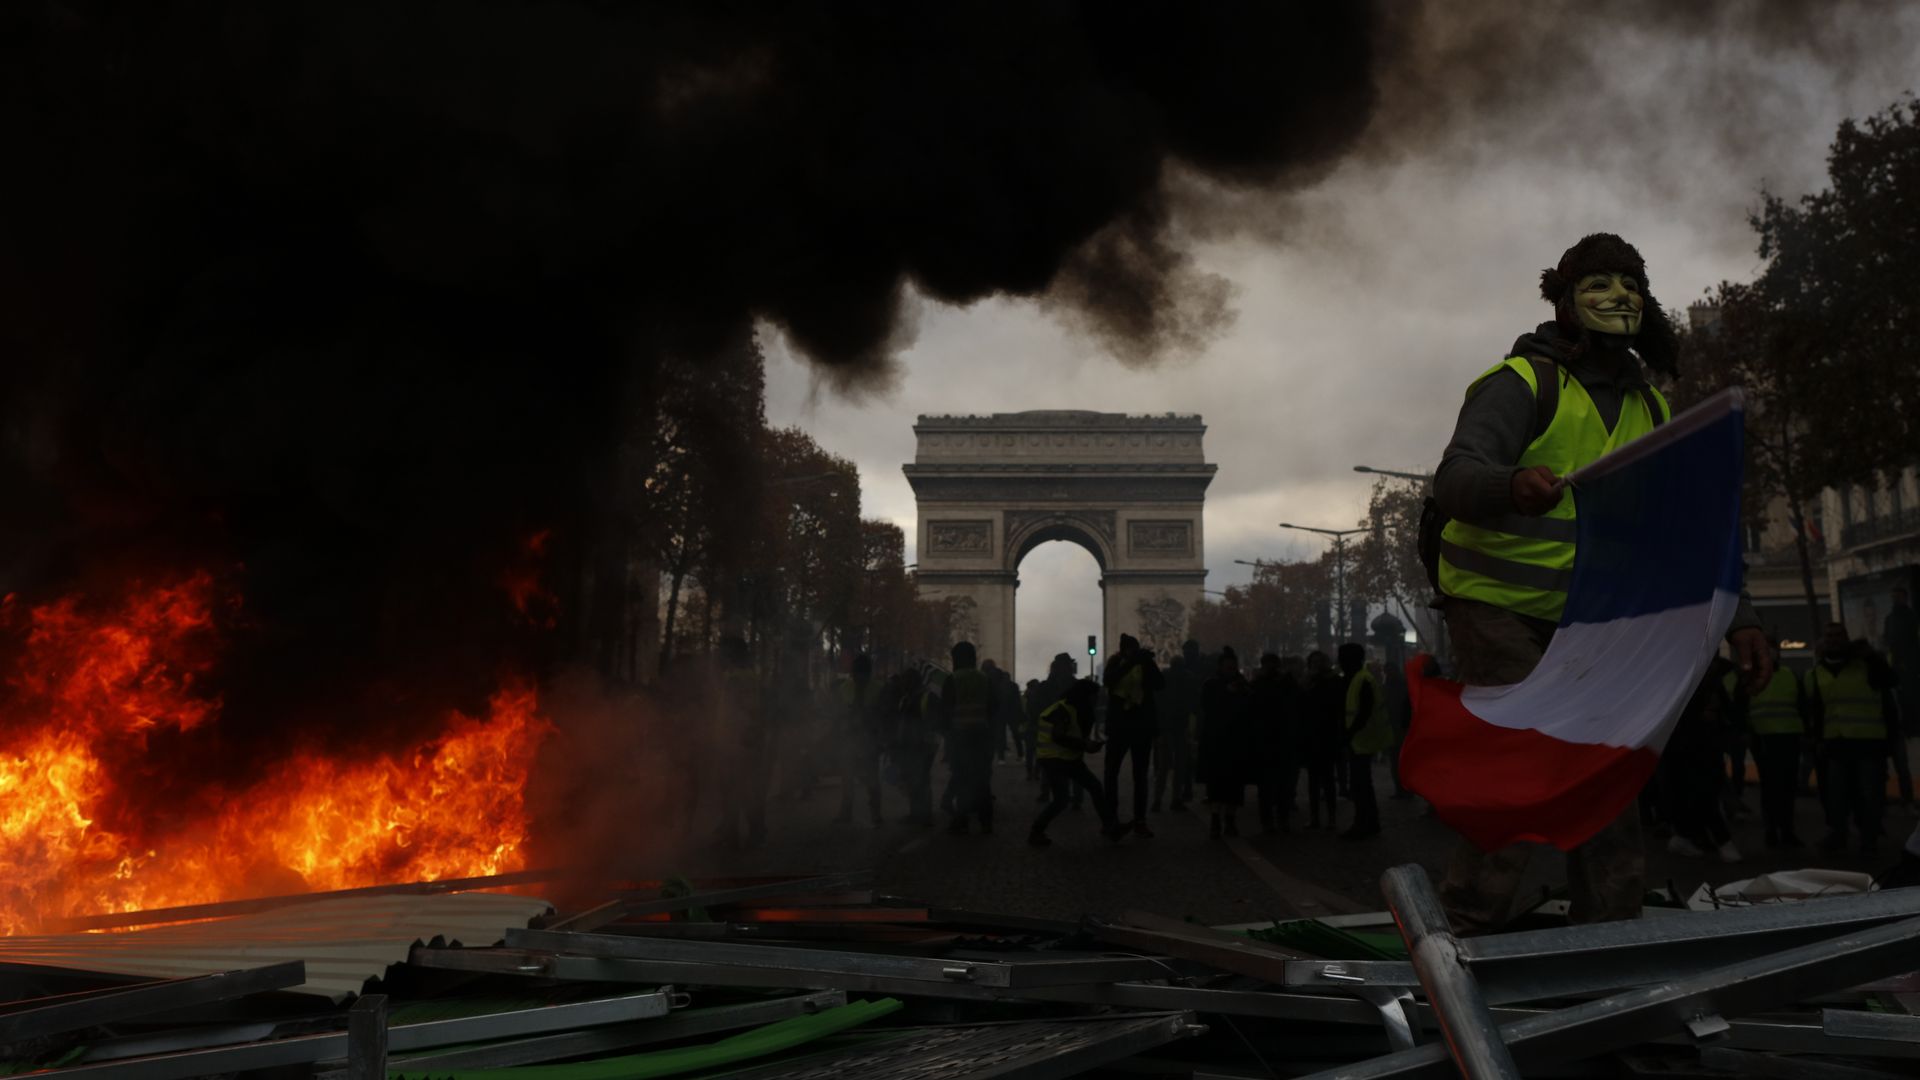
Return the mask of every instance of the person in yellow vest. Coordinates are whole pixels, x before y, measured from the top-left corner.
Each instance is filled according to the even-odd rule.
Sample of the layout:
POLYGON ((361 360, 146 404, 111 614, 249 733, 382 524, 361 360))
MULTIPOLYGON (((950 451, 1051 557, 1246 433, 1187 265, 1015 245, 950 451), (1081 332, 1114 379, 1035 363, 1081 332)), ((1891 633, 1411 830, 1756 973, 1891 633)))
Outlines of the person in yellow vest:
POLYGON ((1776 662, 1775 675, 1762 690, 1753 693, 1735 671, 1725 677, 1726 688, 1732 696, 1736 718, 1748 735, 1759 775, 1761 807, 1766 846, 1771 849, 1803 847, 1794 827, 1794 810, 1798 769, 1806 739, 1806 706, 1801 680, 1793 670, 1780 664, 1777 639, 1768 639, 1776 662))
MULTIPOLYGON (((1461 681, 1469 685, 1507 685, 1523 681, 1542 657, 1563 609, 1575 555, 1576 505, 1563 477, 1670 419, 1669 403, 1647 380, 1642 366, 1671 375, 1676 370, 1677 336, 1648 287, 1645 262, 1636 249, 1615 234, 1585 236, 1541 275, 1541 296, 1554 307, 1554 318, 1519 338, 1503 360, 1471 383, 1434 481, 1434 504, 1444 528, 1422 531, 1422 555, 1436 584, 1461 681)), ((1577 922, 1637 917, 1644 893, 1644 859, 1637 811, 1633 808, 1567 856, 1572 919, 1577 922)), ((1456 932, 1485 932, 1505 923, 1530 856, 1525 846, 1484 854, 1462 840, 1439 890, 1456 932)), ((1764 686, 1773 664, 1750 604, 1743 603, 1728 635, 1737 662, 1756 688, 1764 686)))
POLYGON ((1355 807, 1355 818, 1352 826, 1341 835, 1347 839, 1362 839, 1378 835, 1381 830, 1372 768, 1377 755, 1391 749, 1395 736, 1387 712, 1387 704, 1378 679, 1367 666, 1364 646, 1356 642, 1346 642, 1338 649, 1338 661, 1346 680, 1344 728, 1350 747, 1349 793, 1355 807))
POLYGON ((879 733, 886 695, 884 682, 874 676, 871 657, 862 652, 852 659, 849 676, 836 685, 834 737, 842 763, 842 800, 836 823, 844 824, 852 822, 855 786, 865 787, 871 823, 876 827, 882 824, 882 803, 879 766, 879 733))
POLYGON ((1819 748, 1821 786, 1829 831, 1819 846, 1828 852, 1845 849, 1850 825, 1858 832, 1861 851, 1874 851, 1882 831, 1890 731, 1886 709, 1890 684, 1874 656, 1851 641, 1843 623, 1830 623, 1824 631, 1820 657, 1807 682, 1812 729, 1819 748))
POLYGON ((991 724, 995 693, 987 675, 977 667, 977 650, 971 642, 961 641, 952 646, 950 653, 953 670, 944 682, 938 702, 939 728, 946 740, 955 800, 949 832, 964 836, 969 830, 969 820, 977 820, 984 835, 992 833, 993 815, 991 776, 994 749, 991 724))
POLYGON ((1038 714, 1035 730, 1036 759, 1050 797, 1031 826, 1027 842, 1034 846, 1048 846, 1047 826, 1069 805, 1073 789, 1084 790, 1102 819, 1102 834, 1111 841, 1124 838, 1127 830, 1119 824, 1100 782, 1082 760, 1085 753, 1100 751, 1105 744, 1090 735, 1099 687, 1091 678, 1074 681, 1060 698, 1047 706, 1038 714))

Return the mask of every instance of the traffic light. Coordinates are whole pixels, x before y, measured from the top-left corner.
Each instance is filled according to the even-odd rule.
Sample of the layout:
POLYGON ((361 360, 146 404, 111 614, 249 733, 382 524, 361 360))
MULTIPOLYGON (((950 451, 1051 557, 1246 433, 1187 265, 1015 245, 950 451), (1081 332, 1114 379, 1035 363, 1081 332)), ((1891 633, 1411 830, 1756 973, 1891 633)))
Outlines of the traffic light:
POLYGON ((1089 656, 1097 656, 1098 651, 1097 640, 1097 635, 1089 634, 1087 638, 1087 651, 1089 656))

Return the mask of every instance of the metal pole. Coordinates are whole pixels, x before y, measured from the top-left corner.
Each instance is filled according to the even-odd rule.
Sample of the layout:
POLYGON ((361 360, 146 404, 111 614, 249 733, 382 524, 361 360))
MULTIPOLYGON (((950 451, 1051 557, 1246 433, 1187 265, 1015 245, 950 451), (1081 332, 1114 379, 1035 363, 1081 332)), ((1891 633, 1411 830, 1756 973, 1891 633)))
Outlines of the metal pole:
MULTIPOLYGON (((1816 997, 1920 965, 1920 918, 1884 925, 1707 970, 1507 1023, 1500 1031, 1505 1043, 1534 1069, 1595 1056, 1696 1028, 1711 1030, 1731 1020, 1726 1036, 1738 1034, 1742 1025, 1735 1017, 1777 1008, 1789 1002, 1816 997)), ((1422 1045, 1316 1075, 1351 1080, 1449 1076, 1454 1064, 1436 1048, 1422 1045)), ((1799 1037, 1776 1048, 1830 1053, 1840 1038, 1811 1043, 1805 1037, 1820 1030, 1802 1026, 1799 1037)), ((1914 1044, 1861 1040, 1862 1053, 1868 1045, 1899 1051, 1914 1044)), ((1784 1034, 1794 1025, 1759 1025, 1753 1042, 1762 1042, 1767 1027, 1784 1034)))
POLYGON ((1335 541, 1337 586, 1339 609, 1339 626, 1345 629, 1340 635, 1341 641, 1335 644, 1342 644, 1353 637, 1350 614, 1347 604, 1345 586, 1346 558, 1346 535, 1337 535, 1335 541))
POLYGON ((1438 897, 1420 865, 1406 865, 1387 870, 1381 884, 1452 1057, 1467 1080, 1520 1080, 1520 1073, 1461 954, 1460 942, 1454 935, 1438 897))

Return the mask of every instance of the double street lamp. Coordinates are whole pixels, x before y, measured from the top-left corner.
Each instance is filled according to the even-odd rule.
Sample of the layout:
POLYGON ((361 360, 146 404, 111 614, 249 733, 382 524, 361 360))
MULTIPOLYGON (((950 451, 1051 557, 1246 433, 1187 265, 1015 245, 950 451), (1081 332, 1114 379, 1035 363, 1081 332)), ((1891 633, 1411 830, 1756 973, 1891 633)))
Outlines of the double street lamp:
MULTIPOLYGON (((1365 528, 1355 528, 1339 530, 1300 525, 1282 522, 1279 527, 1325 535, 1332 537, 1336 561, 1336 581, 1338 612, 1338 624, 1346 624, 1351 631, 1350 618, 1347 609, 1345 582, 1347 537, 1369 531, 1365 528)), ((1341 634, 1342 639, 1352 634, 1341 634)))

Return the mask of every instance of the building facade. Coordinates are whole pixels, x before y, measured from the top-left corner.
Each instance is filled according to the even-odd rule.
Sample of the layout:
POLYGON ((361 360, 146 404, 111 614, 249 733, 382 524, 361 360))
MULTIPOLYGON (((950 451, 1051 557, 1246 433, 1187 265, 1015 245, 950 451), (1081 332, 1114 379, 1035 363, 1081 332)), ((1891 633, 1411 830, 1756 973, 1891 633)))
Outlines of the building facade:
POLYGON ((1920 573, 1920 478, 1912 466, 1874 487, 1856 485, 1843 490, 1827 489, 1823 494, 1823 520, 1827 549, 1827 573, 1833 617, 1846 624, 1851 634, 1884 649, 1883 626, 1895 589, 1905 589, 1910 598, 1915 595, 1916 575, 1920 573))

